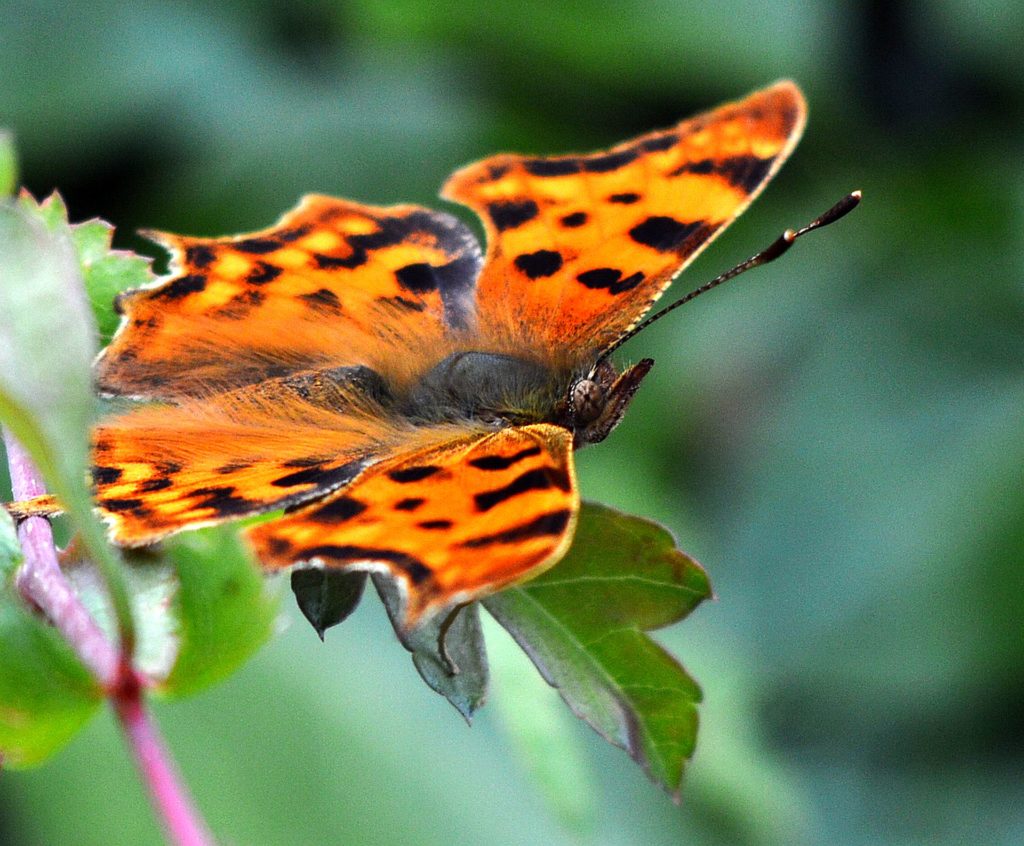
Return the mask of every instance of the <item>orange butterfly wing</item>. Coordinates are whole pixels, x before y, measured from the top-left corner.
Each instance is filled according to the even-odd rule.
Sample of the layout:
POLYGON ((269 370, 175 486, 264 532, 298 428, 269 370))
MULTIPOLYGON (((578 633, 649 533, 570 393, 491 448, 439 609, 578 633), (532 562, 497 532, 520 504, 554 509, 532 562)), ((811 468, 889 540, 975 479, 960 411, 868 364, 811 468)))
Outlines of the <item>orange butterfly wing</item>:
POLYGON ((471 232, 452 216, 412 206, 377 208, 322 196, 309 196, 271 228, 244 236, 210 239, 152 234, 172 252, 176 274, 155 286, 124 293, 117 302, 124 317, 121 329, 97 362, 96 375, 100 390, 113 394, 163 398, 198 396, 308 369, 363 364, 383 372, 399 353, 441 342, 448 328, 465 325, 472 317, 474 284, 481 263, 479 247, 471 232))
POLYGON ((471 206, 482 218, 488 235, 488 252, 478 287, 478 318, 482 336, 503 339, 510 347, 550 349, 578 362, 610 344, 637 322, 677 274, 754 199, 796 145, 805 123, 806 106, 800 91, 792 82, 782 82, 743 99, 685 121, 668 130, 651 133, 597 154, 543 158, 499 154, 457 171, 443 188, 443 197, 471 206))
POLYGON ((635 324, 681 268, 750 203, 795 145, 804 124, 805 103, 794 84, 780 83, 745 99, 601 153, 543 159, 505 154, 457 171, 444 193, 481 213, 489 236, 486 265, 470 232, 452 217, 410 206, 381 209, 323 197, 308 197, 274 227, 251 235, 215 240, 158 235, 174 254, 176 273, 166 282, 122 295, 123 327, 97 363, 97 381, 104 391, 169 400, 104 422, 94 433, 95 488, 115 541, 143 544, 179 529, 287 506, 291 513, 247 531, 265 565, 280 568, 304 561, 388 571, 407 589, 407 620, 479 597, 533 574, 559 559, 569 544, 579 506, 569 429, 544 423, 487 432, 468 421, 435 425, 411 421, 389 409, 380 391, 404 391, 450 351, 472 349, 532 356, 556 368, 588 360, 635 324))
POLYGON ((534 574, 558 560, 570 542, 579 506, 573 463, 572 434, 562 427, 540 424, 489 433, 462 433, 371 466, 351 484, 327 498, 277 519, 246 530, 261 562, 270 567, 286 567, 301 561, 387 571, 406 589, 406 624, 413 625, 423 615, 475 599, 534 574))
POLYGON ((358 380, 327 371, 262 383, 201 400, 187 400, 175 405, 150 405, 105 420, 93 430, 93 483, 97 504, 107 520, 112 539, 123 545, 147 544, 173 532, 292 505, 312 497, 324 495, 355 477, 370 459, 425 437, 409 426, 396 426, 357 386, 358 380))

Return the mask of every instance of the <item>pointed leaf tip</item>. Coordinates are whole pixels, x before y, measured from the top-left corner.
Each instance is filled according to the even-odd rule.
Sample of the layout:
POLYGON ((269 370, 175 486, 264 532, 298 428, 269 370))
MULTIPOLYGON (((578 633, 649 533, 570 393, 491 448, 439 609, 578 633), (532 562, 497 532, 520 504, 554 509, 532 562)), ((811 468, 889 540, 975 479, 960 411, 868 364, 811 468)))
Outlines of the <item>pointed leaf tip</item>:
POLYGON ((401 643, 412 654, 413 662, 421 677, 431 689, 445 697, 470 724, 473 714, 485 703, 489 672, 478 607, 475 603, 427 618, 413 629, 405 629, 401 593, 389 577, 374 574, 373 581, 401 643))
POLYGON ((645 633, 683 618, 712 593, 707 576, 697 563, 677 549, 669 532, 652 522, 589 503, 583 505, 573 546, 558 565, 535 579, 484 600, 485 607, 515 638, 550 684, 557 688, 570 708, 609 741, 627 750, 655 782, 677 797, 685 764, 695 749, 700 688, 675 659, 645 633))
POLYGON ((323 642, 328 629, 343 622, 358 606, 363 594, 367 577, 366 572, 348 571, 331 568, 303 568, 292 571, 290 579, 291 588, 302 613, 323 642))

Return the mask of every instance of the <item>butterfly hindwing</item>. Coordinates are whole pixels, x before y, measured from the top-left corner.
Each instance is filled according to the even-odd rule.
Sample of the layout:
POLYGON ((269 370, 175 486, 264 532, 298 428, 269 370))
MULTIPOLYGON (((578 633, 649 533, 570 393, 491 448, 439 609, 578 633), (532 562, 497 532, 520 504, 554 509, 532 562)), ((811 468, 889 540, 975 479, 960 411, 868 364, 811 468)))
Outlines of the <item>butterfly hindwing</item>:
POLYGON ((482 217, 488 236, 488 254, 478 286, 478 315, 482 335, 507 339, 513 345, 533 344, 562 355, 586 357, 605 347, 634 325, 680 270, 752 201, 786 158, 803 130, 806 107, 798 87, 785 81, 748 97, 685 121, 671 129, 649 134, 596 154, 547 158, 499 154, 455 172, 443 189, 444 197, 470 206, 482 217))
POLYGON ((374 381, 366 368, 342 368, 271 380, 200 400, 187 399, 175 404, 145 406, 105 420, 93 431, 93 483, 97 504, 108 521, 112 538, 124 546, 148 543, 180 529, 251 515, 326 494, 354 478, 369 459, 388 455, 393 450, 407 449, 430 436, 396 422, 386 414, 373 390, 374 381))
POLYGON ((533 574, 561 557, 570 540, 579 506, 572 456, 572 433, 561 427, 542 424, 500 430, 492 433, 448 433, 447 439, 370 466, 352 484, 323 500, 248 530, 248 536, 263 564, 283 568, 306 560, 330 566, 386 570, 406 588, 407 596, 406 620, 411 624, 425 613, 469 601, 533 574))
POLYGON ((376 368, 423 345, 436 344, 448 329, 471 321, 474 286, 481 260, 479 247, 471 232, 452 216, 413 206, 378 208, 316 195, 307 197, 272 228, 242 236, 210 239, 152 233, 171 251, 176 272, 155 286, 124 293, 117 304, 124 317, 122 327, 96 364, 98 387, 110 394, 164 398, 202 395, 312 368, 367 364, 376 368))

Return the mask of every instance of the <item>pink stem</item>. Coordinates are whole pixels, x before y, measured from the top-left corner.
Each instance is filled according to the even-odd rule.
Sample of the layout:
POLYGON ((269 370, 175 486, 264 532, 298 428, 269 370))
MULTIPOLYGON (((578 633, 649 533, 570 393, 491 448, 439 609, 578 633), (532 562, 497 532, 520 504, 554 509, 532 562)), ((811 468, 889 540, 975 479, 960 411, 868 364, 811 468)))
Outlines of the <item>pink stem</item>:
POLYGON ((143 707, 139 687, 129 686, 125 693, 115 699, 115 708, 140 772, 148 788, 154 809, 162 821, 169 841, 179 846, 211 846, 215 841, 194 806, 159 734, 143 707))
MULTIPOLYGON (((45 614, 111 697, 116 712, 156 811, 171 842, 177 846, 212 846, 214 840, 193 805, 154 724, 150 720, 143 706, 142 680, 109 640, 75 594, 60 568, 49 521, 39 516, 23 520, 17 530, 25 561, 17 574, 17 587, 22 594, 45 614)), ((18 441, 4 428, 3 439, 7 454, 13 494, 17 501, 45 494, 45 486, 33 462, 18 441)))
MULTIPOLYGON (((30 517, 21 522, 17 530, 25 561, 17 575, 17 586, 20 593, 41 609, 104 688, 111 689, 117 684, 120 668, 120 656, 73 591, 60 568, 49 521, 41 517, 30 517)), ((28 499, 46 493, 43 481, 27 453, 8 430, 4 429, 4 440, 10 472, 14 500, 28 499)))

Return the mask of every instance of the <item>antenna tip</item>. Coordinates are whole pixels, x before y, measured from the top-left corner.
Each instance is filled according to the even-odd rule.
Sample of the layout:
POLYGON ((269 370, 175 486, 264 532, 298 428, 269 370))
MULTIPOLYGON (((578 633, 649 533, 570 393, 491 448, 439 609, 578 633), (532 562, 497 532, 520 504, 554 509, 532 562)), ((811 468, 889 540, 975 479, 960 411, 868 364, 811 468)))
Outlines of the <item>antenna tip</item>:
POLYGON ((863 193, 861 189, 858 189, 851 192, 850 195, 852 198, 859 202, 863 198, 863 193))

